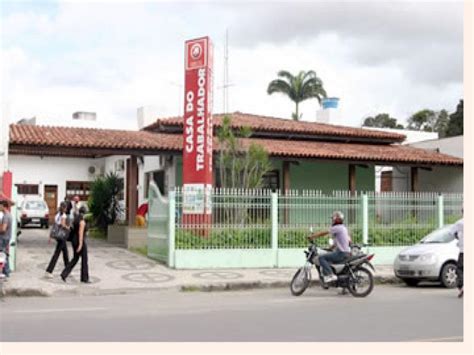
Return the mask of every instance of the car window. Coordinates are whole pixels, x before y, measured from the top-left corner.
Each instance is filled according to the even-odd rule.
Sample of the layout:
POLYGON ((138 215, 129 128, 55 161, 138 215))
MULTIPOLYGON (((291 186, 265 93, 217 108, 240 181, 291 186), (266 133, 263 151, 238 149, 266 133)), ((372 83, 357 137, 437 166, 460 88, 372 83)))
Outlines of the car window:
POLYGON ((42 201, 27 201, 25 205, 25 209, 30 210, 42 210, 46 208, 46 206, 44 202, 42 201))
POLYGON ((442 228, 436 230, 432 232, 423 238, 420 242, 421 243, 425 244, 432 243, 448 243, 454 240, 454 236, 450 234, 451 225, 449 225, 442 228))

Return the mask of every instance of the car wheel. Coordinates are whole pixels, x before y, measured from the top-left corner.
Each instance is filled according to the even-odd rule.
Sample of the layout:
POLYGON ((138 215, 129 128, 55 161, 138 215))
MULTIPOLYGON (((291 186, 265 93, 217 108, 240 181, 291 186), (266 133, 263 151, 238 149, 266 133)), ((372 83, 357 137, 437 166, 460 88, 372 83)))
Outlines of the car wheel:
POLYGON ((408 286, 413 287, 417 286, 419 284, 420 280, 414 279, 402 279, 404 283, 408 286))
POLYGON ((444 265, 441 271, 440 280, 444 287, 448 288, 452 288, 456 287, 457 283, 457 266, 453 263, 449 263, 445 265, 444 265))

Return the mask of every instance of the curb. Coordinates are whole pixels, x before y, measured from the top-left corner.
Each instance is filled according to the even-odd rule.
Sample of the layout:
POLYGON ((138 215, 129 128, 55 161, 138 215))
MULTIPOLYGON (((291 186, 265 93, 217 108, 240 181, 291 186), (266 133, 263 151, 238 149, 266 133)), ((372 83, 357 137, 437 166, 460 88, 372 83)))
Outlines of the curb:
MULTIPOLYGON (((286 281, 264 282, 258 281, 256 282, 244 282, 222 283, 202 285, 186 285, 179 287, 180 291, 185 292, 202 292, 225 291, 229 291, 246 290, 257 289, 280 288, 284 288, 289 287, 290 281, 286 281)), ((403 282, 396 277, 380 276, 376 276, 374 279, 374 283, 377 285, 402 284, 403 282)), ((319 280, 311 280, 310 286, 320 285, 319 280)))
POLYGON ((50 297, 54 294, 52 292, 44 290, 45 289, 25 288, 6 288, 8 289, 3 289, 1 293, 1 297, 50 297))
MULTIPOLYGON (((259 281, 237 282, 198 284, 190 284, 178 286, 160 287, 138 288, 102 289, 92 289, 80 291, 76 289, 72 290, 63 290, 49 291, 39 288, 4 288, 0 293, 0 297, 41 297, 64 296, 92 296, 115 295, 121 295, 145 292, 151 292, 174 289, 183 292, 203 292, 226 291, 251 290, 255 289, 288 288, 291 280, 284 281, 259 281)), ((398 284, 404 283, 394 276, 375 276, 374 279, 375 284, 383 285, 398 284)), ((311 280, 311 286, 315 285, 319 286, 319 280, 311 280)))

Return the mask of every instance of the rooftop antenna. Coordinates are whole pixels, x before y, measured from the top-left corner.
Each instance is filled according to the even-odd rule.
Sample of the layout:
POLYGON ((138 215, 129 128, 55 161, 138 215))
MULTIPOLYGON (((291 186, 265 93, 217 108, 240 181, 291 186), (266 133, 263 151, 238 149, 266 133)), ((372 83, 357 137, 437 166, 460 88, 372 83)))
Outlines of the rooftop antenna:
POLYGON ((228 29, 226 29, 225 39, 224 52, 224 66, 223 85, 217 88, 219 89, 223 89, 223 113, 228 113, 230 109, 229 106, 229 99, 228 88, 235 85, 229 82, 229 65, 228 61, 229 57, 228 46, 228 29))

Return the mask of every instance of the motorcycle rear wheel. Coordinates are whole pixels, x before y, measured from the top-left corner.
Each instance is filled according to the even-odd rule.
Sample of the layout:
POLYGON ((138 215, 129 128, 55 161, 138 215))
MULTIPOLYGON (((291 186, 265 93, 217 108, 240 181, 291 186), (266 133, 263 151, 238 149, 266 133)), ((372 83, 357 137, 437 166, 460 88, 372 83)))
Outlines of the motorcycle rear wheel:
POLYGON ((367 269, 363 267, 359 267, 353 271, 357 279, 358 280, 351 280, 348 289, 351 294, 355 297, 365 297, 369 295, 372 291, 374 286, 374 281, 372 273, 367 269), (358 288, 364 284, 365 288, 358 288))
POLYGON ((309 285, 310 281, 308 274, 308 273, 303 266, 302 268, 299 268, 293 277, 292 282, 291 280, 290 288, 292 295, 296 296, 300 296, 306 290, 309 285))

